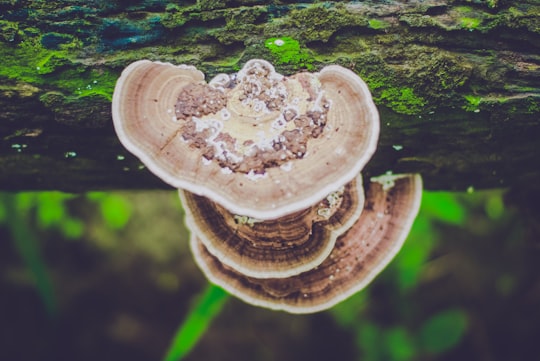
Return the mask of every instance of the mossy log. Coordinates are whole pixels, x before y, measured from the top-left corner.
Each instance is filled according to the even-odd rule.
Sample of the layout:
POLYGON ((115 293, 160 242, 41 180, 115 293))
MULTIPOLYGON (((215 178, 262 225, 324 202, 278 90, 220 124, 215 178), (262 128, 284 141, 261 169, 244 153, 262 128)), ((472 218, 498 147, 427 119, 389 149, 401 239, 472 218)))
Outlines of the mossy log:
POLYGON ((344 2, 224 0, 164 2, 158 1, 0 1, 0 8, 0 145, 0 190, 57 189, 77 192, 92 189, 126 189, 167 187, 121 146, 112 128, 110 102, 115 82, 124 66, 141 58, 194 65, 211 77, 217 73, 237 71, 249 58, 262 58, 273 62, 280 73, 289 74, 304 70, 316 71, 328 64, 335 63, 352 69, 368 82, 381 115, 381 136, 377 153, 366 169, 366 174, 421 172, 427 189, 463 190, 540 183, 540 4, 537 0, 401 1, 344 2))

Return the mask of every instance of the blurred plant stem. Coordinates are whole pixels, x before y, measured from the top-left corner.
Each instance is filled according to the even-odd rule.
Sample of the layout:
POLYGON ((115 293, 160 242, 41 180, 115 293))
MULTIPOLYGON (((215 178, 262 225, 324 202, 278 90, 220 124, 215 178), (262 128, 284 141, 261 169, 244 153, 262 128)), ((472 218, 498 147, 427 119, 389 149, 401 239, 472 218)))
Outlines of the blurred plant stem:
POLYGON ((37 237, 28 221, 28 218, 23 209, 19 207, 18 194, 6 193, 0 193, 0 202, 4 207, 3 222, 9 231, 13 245, 27 268, 30 272, 35 284, 36 289, 40 297, 49 316, 52 317, 56 316, 58 309, 52 282, 48 274, 46 265, 41 255, 37 237))
POLYGON ((209 285, 204 292, 198 298, 194 306, 190 311, 184 321, 180 326, 173 339, 166 355, 162 361, 179 361, 189 353, 204 334, 212 321, 220 312, 228 297, 228 293, 219 287, 213 285, 209 285))

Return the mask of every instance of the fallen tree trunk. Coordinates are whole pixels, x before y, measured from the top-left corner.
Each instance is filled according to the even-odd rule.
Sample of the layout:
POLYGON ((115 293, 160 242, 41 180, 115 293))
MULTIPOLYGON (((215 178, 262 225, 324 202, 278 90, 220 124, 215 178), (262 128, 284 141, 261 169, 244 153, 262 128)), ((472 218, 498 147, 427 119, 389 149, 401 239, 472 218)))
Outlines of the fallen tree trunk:
POLYGON ((304 70, 316 71, 329 63, 337 63, 355 71, 368 82, 381 115, 381 134, 378 151, 366 169, 366 174, 421 172, 427 189, 459 190, 531 184, 540 179, 540 54, 540 5, 535 1, 439 1, 329 2, 308 4, 274 0, 270 5, 257 0, 214 0, 176 4, 157 1, 140 1, 134 5, 122 1, 104 2, 99 5, 80 1, 64 2, 0 2, 0 48, 2 63, 0 70, 0 190, 57 189, 77 192, 93 189, 167 188, 121 146, 112 128, 110 102, 116 78, 128 63, 142 58, 195 65, 210 77, 223 72, 234 73, 250 58, 262 58, 273 62, 280 73, 289 74, 304 70))

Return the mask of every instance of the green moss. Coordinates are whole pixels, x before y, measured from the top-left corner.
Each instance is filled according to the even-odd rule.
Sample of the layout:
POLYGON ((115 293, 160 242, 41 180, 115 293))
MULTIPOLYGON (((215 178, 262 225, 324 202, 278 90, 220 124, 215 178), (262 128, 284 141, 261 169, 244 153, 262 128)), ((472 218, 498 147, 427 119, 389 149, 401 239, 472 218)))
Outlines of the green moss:
POLYGON ((473 67, 466 58, 459 56, 453 53, 438 49, 436 51, 431 47, 420 45, 412 45, 407 48, 405 56, 406 60, 402 62, 402 67, 399 68, 401 76, 405 85, 413 88, 427 100, 432 104, 449 104, 463 88, 469 81, 473 67))
POLYGON ((403 22, 407 24, 412 27, 441 27, 441 24, 437 20, 430 16, 419 14, 404 14, 399 17, 400 22, 403 22))
POLYGON ((50 51, 51 52, 43 53, 42 57, 36 62, 36 66, 35 68, 38 74, 40 75, 53 73, 55 71, 59 68, 64 66, 70 64, 70 62, 66 56, 66 54, 62 52, 50 51))
POLYGON ((16 45, 7 45, 0 42, 0 52, 2 55, 2 67, 0 67, 0 75, 10 79, 14 79, 34 84, 44 84, 45 82, 43 75, 50 74, 66 66, 73 64, 69 59, 70 53, 69 49, 60 48, 60 50, 55 50, 45 49, 37 38, 29 38, 16 45))
POLYGON ((73 96, 78 98, 97 95, 107 99, 111 102, 115 84, 119 74, 106 68, 99 69, 99 68, 90 69, 80 64, 75 64, 67 68, 56 72, 46 77, 49 83, 69 96, 73 96))
POLYGON ((180 10, 180 8, 177 4, 169 3, 168 3, 165 8, 165 11, 168 12, 176 12, 180 10))
POLYGON ((498 0, 484 0, 486 1, 482 1, 487 4, 489 8, 496 8, 498 5, 498 0))
POLYGON ((393 110, 398 113, 409 115, 417 114, 421 112, 426 104, 426 100, 421 97, 414 94, 414 89, 407 87, 401 88, 389 88, 382 91, 380 96, 375 99, 382 102, 393 110))
POLYGON ((376 91, 379 90, 379 94, 388 84, 392 83, 390 79, 385 77, 382 72, 376 72, 370 73, 362 72, 361 77, 365 80, 369 87, 372 91, 376 91))
POLYGON ((514 6, 513 6, 509 8, 508 7, 508 12, 511 16, 516 17, 522 17, 524 15, 523 11, 514 6))
POLYGON ((74 63, 71 59, 72 53, 62 47, 58 50, 45 49, 37 38, 29 38, 17 45, 7 45, 0 42, 0 52, 3 56, 0 76, 9 79, 52 90, 58 90, 64 93, 78 97, 93 95, 100 95, 110 100, 118 74, 105 69, 98 69, 88 70, 85 65, 74 63))
POLYGON ((483 20, 476 18, 464 17, 460 19, 460 23, 461 27, 467 29, 472 30, 476 29, 481 25, 482 21, 483 20))
POLYGON ((32 96, 39 92, 39 88, 33 86, 29 84, 22 82, 15 82, 7 81, 9 82, 0 83, 0 96, 7 98, 18 97, 23 98, 32 96))
POLYGON ((340 6, 330 9, 324 6, 316 5, 301 9, 292 10, 289 16, 289 23, 284 25, 292 25, 297 31, 297 37, 302 39, 307 42, 310 41, 321 41, 326 42, 339 29, 348 26, 368 26, 368 21, 362 17, 353 15, 349 12, 340 6))
POLYGON ((472 95, 465 95, 464 97, 467 103, 462 107, 464 110, 468 111, 472 111, 474 112, 479 110, 479 107, 482 100, 482 97, 475 95, 470 94, 472 95))
POLYGON ((212 10, 226 8, 226 0, 199 0, 198 2, 197 0, 197 4, 201 10, 212 10))
POLYGON ((225 17, 227 28, 232 29, 238 27, 242 27, 248 25, 255 24, 258 18, 267 11, 264 7, 243 7, 239 9, 231 9, 225 13, 225 17))
POLYGON ((377 19, 369 19, 368 22, 369 27, 375 30, 384 29, 388 27, 389 27, 390 24, 388 22, 377 19))
POLYGON ((394 68, 388 66, 383 58, 375 53, 367 52, 353 59, 351 63, 357 71, 359 76, 367 83, 373 96, 375 102, 392 110, 397 113, 409 115, 418 114, 425 111, 425 108, 428 103, 426 99, 417 95, 412 87, 406 85, 394 68))
POLYGON ((7 45, 0 42, 0 52, 2 55, 2 67, 0 67, 0 76, 7 78, 35 84, 41 84, 40 77, 39 78, 40 63, 53 55, 41 48, 41 46, 37 46, 29 41, 25 41, 18 45, 7 45))
POLYGON ((454 27, 463 29, 474 30, 488 30, 493 24, 490 25, 489 19, 493 17, 488 13, 481 10, 477 8, 473 8, 469 6, 458 6, 451 12, 453 16, 454 20, 454 27), (487 26, 483 26, 484 20, 487 20, 487 26))
POLYGON ((482 10, 477 7, 463 6, 458 6, 452 8, 442 16, 433 16, 416 13, 406 13, 400 16, 399 20, 413 27, 434 27, 446 30, 456 30, 465 29, 470 31, 475 30, 487 31, 501 23, 500 20, 505 17, 502 12, 495 15, 482 10), (497 20, 498 17, 502 18, 497 20))
POLYGON ((71 35, 67 34, 63 34, 55 32, 50 32, 42 35, 40 41, 42 46, 46 49, 50 49, 55 50, 64 49, 72 44, 77 43, 77 40, 71 35))
POLYGON ((474 11, 472 7, 470 6, 457 6, 453 9, 456 11, 462 13, 470 13, 474 11))
POLYGON ((0 21, 0 40, 6 42, 13 42, 18 40, 22 36, 22 32, 19 30, 19 26, 18 23, 9 21, 1 20, 0 21))
POLYGON ((273 57, 274 62, 278 64, 287 64, 291 65, 295 68, 305 68, 309 70, 313 69, 312 63, 314 59, 308 51, 304 49, 302 49, 298 41, 289 37, 281 37, 277 38, 270 38, 265 41, 265 47, 269 50, 273 57))
POLYGON ((527 100, 527 108, 526 112, 529 114, 531 114, 540 113, 540 99, 531 97, 527 100))
POLYGON ((190 18, 183 13, 185 12, 177 11, 172 11, 163 16, 160 21, 163 26, 170 29, 174 29, 183 26, 189 19, 190 18))
POLYGON ((505 11, 500 12, 501 23, 503 23, 507 26, 511 28, 516 29, 525 28, 532 32, 537 34, 540 33, 540 6, 532 6, 534 5, 522 6, 516 5, 509 8, 505 11))
POLYGON ((258 23, 258 18, 268 10, 264 7, 258 5, 253 7, 241 7, 209 12, 217 17, 213 19, 218 24, 225 20, 225 26, 220 25, 213 28, 208 32, 212 37, 218 40, 221 44, 228 45, 236 43, 246 44, 251 42, 255 43, 260 42, 260 34, 264 26, 258 23))

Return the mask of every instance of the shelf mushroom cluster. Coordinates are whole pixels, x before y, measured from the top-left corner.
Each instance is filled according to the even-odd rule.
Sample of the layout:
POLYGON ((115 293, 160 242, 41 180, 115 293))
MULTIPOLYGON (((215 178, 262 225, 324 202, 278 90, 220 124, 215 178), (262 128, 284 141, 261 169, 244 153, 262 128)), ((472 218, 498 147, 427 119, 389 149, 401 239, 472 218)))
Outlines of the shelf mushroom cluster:
POLYGON ((245 301, 255 305, 296 313, 317 312, 331 307, 364 287, 382 270, 399 250, 408 233, 419 208, 422 186, 420 175, 386 175, 372 178, 364 185, 360 173, 375 151, 379 132, 378 113, 365 83, 352 71, 336 65, 327 66, 317 73, 302 72, 288 77, 279 74, 266 60, 252 59, 236 75, 219 74, 207 83, 202 72, 193 67, 141 60, 129 65, 118 80, 113 97, 112 113, 115 128, 121 142, 154 173, 169 184, 177 188, 186 211, 186 222, 191 231, 191 248, 197 263, 209 279, 245 301))

